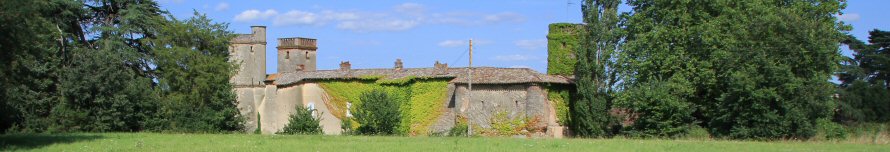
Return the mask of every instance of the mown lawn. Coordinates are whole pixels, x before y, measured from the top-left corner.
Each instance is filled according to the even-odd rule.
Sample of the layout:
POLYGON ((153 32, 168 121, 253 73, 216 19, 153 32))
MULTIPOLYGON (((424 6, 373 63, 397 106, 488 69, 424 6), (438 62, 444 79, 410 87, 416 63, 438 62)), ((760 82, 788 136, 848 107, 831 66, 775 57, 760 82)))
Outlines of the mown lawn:
POLYGON ((614 151, 757 151, 890 151, 890 145, 882 144, 858 144, 838 142, 811 142, 789 141, 767 142, 741 141, 691 140, 648 140, 626 139, 536 139, 496 138, 416 137, 338 136, 270 135, 236 134, 174 134, 152 133, 83 133, 81 134, 32 135, 0 135, 0 151, 425 151, 614 151))

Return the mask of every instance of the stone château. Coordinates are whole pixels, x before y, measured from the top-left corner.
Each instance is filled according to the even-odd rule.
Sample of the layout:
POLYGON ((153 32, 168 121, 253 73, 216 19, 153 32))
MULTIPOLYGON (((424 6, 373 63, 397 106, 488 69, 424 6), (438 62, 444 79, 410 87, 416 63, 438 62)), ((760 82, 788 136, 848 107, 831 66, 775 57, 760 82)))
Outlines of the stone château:
POLYGON ((511 118, 541 118, 534 124, 536 128, 543 128, 536 134, 541 136, 560 137, 564 134, 563 128, 558 122, 554 105, 549 102, 545 86, 571 84, 570 79, 563 76, 542 74, 527 68, 461 67, 452 67, 436 62, 429 68, 404 68, 399 59, 392 68, 378 69, 352 69, 349 61, 341 62, 339 69, 320 70, 316 69, 318 48, 316 39, 298 37, 294 38, 279 38, 277 46, 278 60, 278 74, 266 74, 266 26, 251 26, 251 34, 239 34, 231 40, 230 53, 230 61, 240 66, 231 80, 237 94, 237 106, 245 119, 246 131, 260 130, 264 134, 275 133, 285 126, 295 106, 312 107, 320 112, 324 134, 341 134, 340 124, 343 111, 349 111, 331 105, 331 98, 327 91, 319 86, 319 82, 331 80, 344 80, 374 77, 384 80, 396 80, 408 78, 432 78, 448 80, 446 96, 435 108, 444 111, 427 130, 433 133, 446 132, 454 126, 458 117, 465 118, 469 125, 484 128, 490 128, 490 122, 495 113, 501 111, 507 112, 511 118), (468 72, 472 72, 472 91, 468 85, 471 79, 468 72))

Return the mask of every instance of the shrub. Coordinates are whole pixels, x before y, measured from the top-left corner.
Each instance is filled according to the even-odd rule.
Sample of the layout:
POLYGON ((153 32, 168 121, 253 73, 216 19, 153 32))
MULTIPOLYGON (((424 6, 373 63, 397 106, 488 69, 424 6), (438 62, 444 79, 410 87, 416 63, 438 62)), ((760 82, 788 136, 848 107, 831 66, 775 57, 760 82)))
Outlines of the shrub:
POLYGON ((469 126, 467 123, 467 119, 461 116, 458 116, 455 121, 455 126, 449 130, 448 136, 467 136, 469 126))
POLYGON ((691 103, 685 101, 681 98, 671 93, 672 89, 662 83, 655 83, 653 84, 645 84, 636 86, 629 89, 624 93, 620 95, 616 102, 617 107, 628 110, 637 116, 632 125, 626 127, 624 132, 631 136, 644 137, 676 137, 684 135, 688 132, 693 121, 691 103))
POLYGON ((386 135, 398 134, 398 127, 400 123, 401 115, 399 108, 401 106, 383 90, 376 89, 371 91, 363 93, 360 97, 361 102, 357 107, 357 109, 354 114, 356 120, 359 122, 360 126, 356 131, 360 134, 371 135, 371 134, 386 135))
POLYGON ((842 88, 839 92, 839 109, 837 113, 835 113, 835 119, 839 121, 848 123, 861 122, 890 122, 890 100, 886 100, 890 97, 890 90, 884 89, 887 87, 880 84, 871 85, 867 82, 859 80, 851 83, 846 88, 842 88))
POLYGON ((261 117, 259 113, 257 113, 256 116, 257 120, 256 121, 257 126, 255 130, 254 129, 254 134, 262 134, 261 128, 262 128, 261 124, 262 120, 261 122, 261 117))
POLYGON ((354 121, 349 118, 343 118, 342 120, 341 118, 341 123, 342 135, 350 135, 355 134, 353 122, 354 121))
POLYGON ((506 111, 501 111, 496 113, 491 119, 491 126, 493 130, 492 134, 499 135, 515 135, 520 134, 522 130, 527 126, 523 119, 517 117, 517 118, 510 119, 506 111))
POLYGON ((847 136, 847 132, 845 128, 841 125, 831 121, 827 119, 821 119, 817 122, 818 124, 819 130, 818 132, 822 134, 825 139, 831 140, 838 139, 845 139, 847 136))
POLYGON ((322 130, 320 124, 319 125, 321 113, 318 113, 317 116, 312 116, 312 113, 317 110, 313 109, 304 108, 298 104, 295 109, 294 113, 290 115, 289 121, 287 125, 280 131, 275 134, 321 134, 322 130))

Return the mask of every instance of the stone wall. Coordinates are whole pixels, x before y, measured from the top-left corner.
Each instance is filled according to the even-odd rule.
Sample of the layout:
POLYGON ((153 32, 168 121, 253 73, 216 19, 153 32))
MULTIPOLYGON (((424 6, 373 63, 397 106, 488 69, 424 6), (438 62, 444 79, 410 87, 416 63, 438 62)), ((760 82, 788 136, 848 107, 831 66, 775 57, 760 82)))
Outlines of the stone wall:
POLYGON ((329 106, 334 104, 329 103, 330 96, 328 96, 324 90, 315 83, 307 83, 302 85, 303 97, 303 103, 304 107, 308 107, 311 103, 315 108, 317 110, 317 114, 321 114, 320 124, 322 128, 324 134, 331 135, 338 135, 342 132, 340 119, 334 116, 329 106))
POLYGON ((270 96, 262 103, 260 111, 261 121, 261 130, 263 134, 273 134, 281 130, 288 122, 289 115, 294 112, 296 105, 302 103, 302 89, 299 85, 295 86, 286 87, 275 89, 275 96, 270 96))
MULTIPOLYGON (((467 105, 466 110, 463 114, 467 117, 469 124, 479 126, 485 128, 490 128, 490 120, 497 112, 506 112, 507 116, 512 119, 517 118, 521 118, 526 116, 527 92, 525 85, 474 85, 470 94, 464 94, 463 97, 466 98, 472 96, 470 100, 464 105, 467 105)), ((465 87, 465 85, 461 85, 458 87, 465 87)))

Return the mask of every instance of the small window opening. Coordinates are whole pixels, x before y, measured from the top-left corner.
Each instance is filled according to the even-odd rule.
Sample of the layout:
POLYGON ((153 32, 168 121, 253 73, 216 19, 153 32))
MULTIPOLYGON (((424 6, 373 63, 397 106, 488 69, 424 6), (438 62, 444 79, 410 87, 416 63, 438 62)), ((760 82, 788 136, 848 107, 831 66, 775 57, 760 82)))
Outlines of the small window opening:
POLYGON ((250 46, 250 52, 254 52, 253 46, 250 46))
POLYGON ((289 52, 290 51, 286 51, 286 54, 285 59, 289 59, 289 55, 290 57, 289 52))
POLYGON ((306 59, 310 59, 309 55, 307 54, 310 52, 305 52, 305 57, 306 59))

